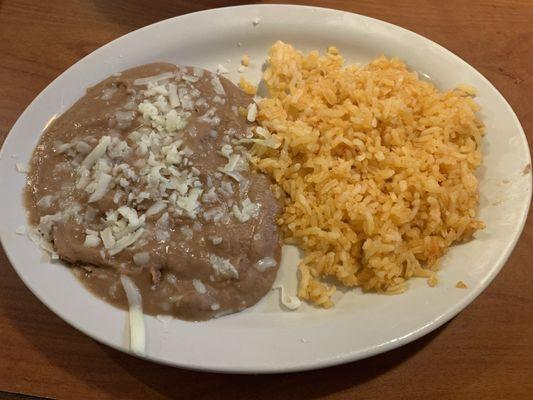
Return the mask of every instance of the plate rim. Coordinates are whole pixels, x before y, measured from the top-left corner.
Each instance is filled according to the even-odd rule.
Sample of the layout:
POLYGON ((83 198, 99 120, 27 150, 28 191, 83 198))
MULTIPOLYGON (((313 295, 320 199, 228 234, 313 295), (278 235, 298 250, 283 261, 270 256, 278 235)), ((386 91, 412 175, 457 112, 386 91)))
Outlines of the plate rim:
MULTIPOLYGON (((468 306, 488 287, 504 266, 522 235, 531 204, 532 190, 531 174, 528 180, 526 196, 527 206, 523 208, 519 217, 520 221, 513 239, 507 243, 505 249, 493 264, 489 274, 485 275, 481 283, 458 301, 450 305, 443 314, 426 324, 393 341, 389 341, 365 350, 348 351, 339 355, 302 362, 295 362, 290 365, 258 367, 252 368, 217 365, 192 364, 188 362, 183 363, 161 359, 147 354, 141 357, 135 355, 131 351, 108 340, 88 333, 81 328, 77 321, 64 316, 60 309, 50 306, 24 278, 13 262, 13 256, 4 238, 4 233, 0 231, 0 240, 5 253, 12 267, 24 284, 42 304, 64 321, 82 333, 103 344, 139 358, 170 366, 199 371, 250 374, 264 373, 262 374, 304 371, 348 363, 389 351, 407 344, 435 330, 453 318, 468 306)), ((205 15, 224 11, 246 9, 277 9, 281 8, 306 9, 317 11, 352 15, 375 24, 380 24, 426 42, 453 59, 487 84, 501 99, 509 114, 515 122, 522 140, 526 145, 529 164, 531 164, 531 156, 526 135, 518 117, 503 94, 494 86, 492 82, 471 65, 451 51, 433 40, 400 26, 372 17, 333 8, 284 4, 250 4, 244 5, 214 8, 181 15, 165 19, 129 32, 101 46, 77 61, 51 81, 27 106, 14 123, 5 139, 0 152, 0 159, 5 157, 5 145, 20 121, 24 119, 28 111, 41 97, 45 97, 53 84, 80 64, 104 51, 108 47, 134 34, 163 24, 178 23, 187 18, 196 18, 200 13, 205 15)))

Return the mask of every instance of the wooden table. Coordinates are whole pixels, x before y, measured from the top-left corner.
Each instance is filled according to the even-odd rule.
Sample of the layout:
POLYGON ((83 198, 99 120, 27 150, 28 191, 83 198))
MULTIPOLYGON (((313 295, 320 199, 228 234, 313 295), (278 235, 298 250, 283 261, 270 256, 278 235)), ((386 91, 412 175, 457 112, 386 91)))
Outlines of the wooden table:
MULTIPOLYGON (((32 295, 15 274, 4 254, 0 251, 0 398, 28 398, 24 395, 64 399, 162 399, 166 398, 205 399, 227 398, 236 399, 416 399, 421 398, 533 399, 533 269, 533 220, 529 218, 523 235, 507 264, 492 284, 473 304, 442 328, 411 344, 385 354, 355 363, 313 372, 267 376, 242 376, 200 373, 167 367, 139 360, 101 345, 72 328, 53 314, 32 295)), ((242 1, 186 0, 143 1, 71 0, 0 0, 0 144, 23 110, 42 89, 68 67, 98 47, 128 32, 163 19, 198 10, 247 2, 242 1)), ((348 10, 394 23, 421 34, 447 47, 479 70, 502 92, 518 115, 526 132, 533 144, 533 4, 532 0, 401 0, 381 1, 322 0, 302 3, 348 10)))

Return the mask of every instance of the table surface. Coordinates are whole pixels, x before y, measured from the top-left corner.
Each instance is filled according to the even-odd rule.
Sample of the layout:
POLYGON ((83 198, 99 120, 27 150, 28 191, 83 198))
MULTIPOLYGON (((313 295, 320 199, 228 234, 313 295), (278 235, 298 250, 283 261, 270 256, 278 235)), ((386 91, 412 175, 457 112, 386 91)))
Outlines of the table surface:
MULTIPOLYGON (((60 320, 35 298, 16 275, 4 253, 0 252, 0 398, 117 399, 215 398, 256 399, 394 399, 443 398, 525 399, 533 397, 533 276, 530 272, 533 256, 533 220, 529 218, 522 237, 505 267, 488 289, 464 311, 445 326, 417 341, 401 348, 366 360, 312 372, 265 376, 243 376, 193 372, 159 365, 134 358, 97 343, 60 320)), ((248 3, 240 1, 195 0, 121 0, 51 0, 0 0, 0 145, 22 111, 41 90, 68 67, 100 46, 128 32, 169 17, 215 7, 248 3)), ((347 10, 391 22, 421 34, 450 49, 476 68, 496 86, 515 110, 529 138, 533 144, 533 68, 533 1, 527 0, 378 0, 301 1, 301 3, 347 10)))

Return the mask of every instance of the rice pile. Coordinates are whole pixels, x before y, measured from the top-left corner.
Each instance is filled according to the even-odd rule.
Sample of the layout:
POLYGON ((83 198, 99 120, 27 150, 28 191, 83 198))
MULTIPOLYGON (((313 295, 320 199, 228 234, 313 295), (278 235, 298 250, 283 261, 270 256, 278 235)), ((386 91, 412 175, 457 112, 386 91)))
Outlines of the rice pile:
POLYGON ((482 159, 480 145, 485 128, 475 114, 479 107, 472 99, 473 89, 466 86, 441 93, 430 83, 422 81, 398 59, 379 57, 367 65, 346 65, 339 51, 331 46, 322 57, 316 50, 305 55, 284 42, 278 42, 270 49, 268 66, 263 77, 271 96, 260 103, 258 117, 265 142, 253 146, 253 161, 259 169, 273 177, 278 186, 278 193, 284 203, 284 210, 279 220, 286 242, 298 245, 306 254, 300 266, 299 296, 317 305, 330 308, 336 284, 384 293, 399 293, 405 290, 407 280, 412 277, 426 277, 430 285, 435 285, 439 259, 453 243, 470 240, 475 231, 484 227, 484 223, 476 218, 478 203, 478 183, 474 174, 482 159))

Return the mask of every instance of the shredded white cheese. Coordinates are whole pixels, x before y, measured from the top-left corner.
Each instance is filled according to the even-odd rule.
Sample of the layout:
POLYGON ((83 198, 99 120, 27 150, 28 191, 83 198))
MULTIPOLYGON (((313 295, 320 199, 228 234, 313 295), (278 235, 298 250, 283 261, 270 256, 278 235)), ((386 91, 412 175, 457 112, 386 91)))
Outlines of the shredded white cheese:
POLYGON ((115 87, 110 87, 112 88, 107 88, 102 91, 102 94, 101 99, 106 101, 111 99, 113 95, 118 89, 115 87))
POLYGON ((192 283, 196 291, 200 294, 204 294, 208 291, 207 290, 205 286, 200 279, 194 279, 193 278, 192 283))
POLYGON ((158 321, 165 324, 169 322, 173 319, 173 317, 169 315, 157 315, 156 318, 158 321))
POLYGON ((220 153, 225 156, 225 157, 229 159, 230 155, 232 154, 233 150, 232 146, 228 144, 224 144, 221 148, 220 153))
POLYGON ((254 267, 263 273, 266 269, 271 268, 277 266, 277 262, 271 257, 266 257, 259 260, 255 263, 254 267))
POLYGON ((100 243, 100 239, 97 235, 89 234, 91 235, 86 235, 84 243, 84 246, 93 248, 98 246, 100 243))
POLYGON ((177 108, 180 104, 179 98, 177 92, 177 87, 175 84, 171 83, 168 86, 169 103, 172 108, 177 108))
POLYGON ((147 85, 151 83, 156 83, 171 78, 175 75, 171 72, 166 72, 155 76, 152 76, 143 78, 139 78, 134 80, 133 84, 137 86, 143 85, 147 85))
POLYGON ((76 151, 81 154, 87 154, 92 150, 90 145, 85 142, 80 140, 76 143, 75 148, 76 151))
POLYGON ((130 233, 127 235, 116 241, 115 245, 110 247, 107 252, 112 256, 117 254, 137 241, 141 236, 144 232, 144 228, 141 227, 134 232, 130 233))
POLYGON ((182 78, 183 80, 194 83, 198 81, 200 77, 188 75, 183 75, 182 78))
POLYGON ((227 278, 234 278, 238 280, 239 274, 235 267, 231 263, 228 259, 211 254, 209 258, 211 264, 217 276, 221 276, 227 278))
POLYGON ((112 229, 109 227, 101 231, 100 230, 100 235, 105 248, 108 249, 112 248, 115 244, 115 238, 113 235, 112 229))
POLYGON ((186 125, 186 121, 179 115, 177 114, 176 110, 172 109, 165 116, 165 129, 168 133, 183 129, 186 125))
POLYGON ((44 208, 46 209, 51 207, 56 197, 53 195, 45 195, 36 203, 38 207, 44 208))
POLYGON ((238 172, 232 171, 228 171, 224 168, 219 167, 218 170, 219 171, 229 176, 235 180, 235 181, 240 182, 244 179, 243 178, 238 172))
MULTIPOLYGON (((118 204, 123 194, 124 193, 120 191, 116 191, 113 197, 113 202, 116 204, 118 204)), ((121 179, 123 179, 122 177, 121 179)))
POLYGON ((231 172, 235 170, 238 164, 240 159, 240 155, 238 154, 232 154, 229 158, 229 159, 227 163, 224 167, 224 170, 231 172))
POLYGON ((159 214, 159 213, 165 209, 166 209, 167 205, 164 201, 157 201, 148 208, 144 215, 147 217, 159 214))
POLYGON ((145 332, 144 317, 142 309, 142 297, 139 289, 135 284, 132 279, 125 275, 121 275, 120 279, 125 292, 129 305, 129 316, 130 338, 130 348, 133 353, 139 355, 145 355, 145 332))
POLYGON ((191 215, 195 216, 200 205, 198 200, 202 193, 202 189, 192 188, 189 192, 188 196, 182 196, 177 199, 176 205, 183 209, 191 215))
POLYGON ((223 238, 221 237, 213 237, 211 238, 213 245, 219 245, 221 242, 222 244, 223 238))
POLYGON ((89 170, 93 166, 95 162, 105 154, 108 147, 111 141, 111 136, 102 136, 99 141, 99 142, 95 147, 86 157, 82 162, 81 166, 89 170))
POLYGON ((246 198, 242 203, 241 209, 237 205, 233 205, 232 210, 232 214, 242 223, 246 222, 257 215, 260 207, 258 204, 251 202, 249 198, 246 198))
POLYGON ((203 76, 204 72, 204 70, 200 68, 196 67, 193 67, 193 75, 200 78, 203 76))
POLYGON ((213 203, 217 201, 218 199, 218 197, 216 193, 216 189, 213 187, 211 187, 208 192, 204 193, 202 197, 202 202, 207 203, 213 203))
POLYGON ((118 213, 128 220, 129 224, 136 227, 139 226, 139 218, 136 210, 127 206, 121 206, 121 207, 117 209, 118 213))
POLYGON ((26 164, 19 162, 15 163, 16 169, 19 173, 28 173, 29 171, 29 170, 26 164))
POLYGON ((150 259, 150 256, 148 252, 140 252, 142 253, 138 253, 134 254, 133 259, 134 263, 139 266, 140 266, 144 265, 148 263, 150 259))
POLYGON ((258 110, 257 111, 257 106, 255 103, 251 103, 248 107, 247 112, 247 120, 250 122, 255 122, 258 110))
POLYGON ((296 296, 286 294, 285 291, 286 292, 285 288, 281 285, 272 288, 272 290, 274 290, 279 289, 280 293, 280 300, 283 306, 287 308, 289 310, 294 311, 298 309, 301 305, 302 303, 300 299, 296 296))
POLYGON ((217 94, 220 96, 226 96, 225 91, 218 77, 219 76, 215 76, 211 79, 211 83, 214 90, 216 94, 217 94))
POLYGON ((216 73, 219 74, 228 74, 229 72, 223 65, 219 64, 218 64, 216 69, 216 73))
POLYGON ((97 176, 96 182, 96 187, 94 191, 90 196, 88 200, 89 203, 95 202, 103 198, 107 192, 109 184, 112 180, 112 176, 106 173, 102 173, 97 176))

